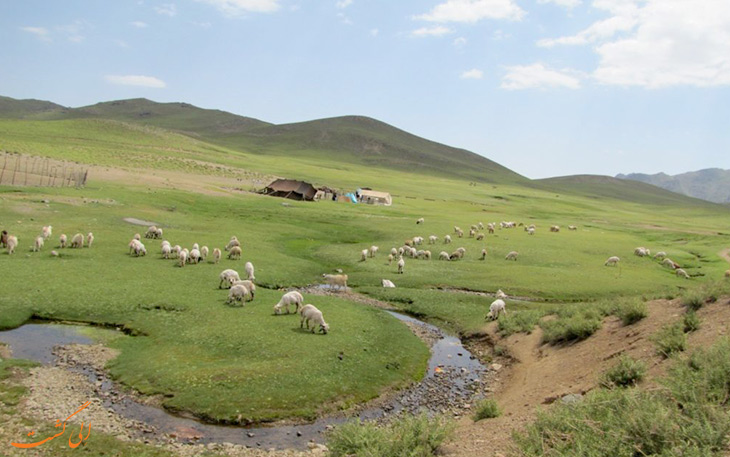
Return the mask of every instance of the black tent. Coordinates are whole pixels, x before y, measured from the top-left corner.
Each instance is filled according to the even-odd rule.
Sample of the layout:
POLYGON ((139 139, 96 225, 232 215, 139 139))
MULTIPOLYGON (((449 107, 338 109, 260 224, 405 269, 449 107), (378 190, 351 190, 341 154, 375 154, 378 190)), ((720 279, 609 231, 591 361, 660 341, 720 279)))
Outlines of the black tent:
POLYGON ((309 183, 297 180, 281 179, 277 179, 270 184, 265 188, 264 193, 267 195, 298 200, 312 201, 316 193, 316 189, 309 183))

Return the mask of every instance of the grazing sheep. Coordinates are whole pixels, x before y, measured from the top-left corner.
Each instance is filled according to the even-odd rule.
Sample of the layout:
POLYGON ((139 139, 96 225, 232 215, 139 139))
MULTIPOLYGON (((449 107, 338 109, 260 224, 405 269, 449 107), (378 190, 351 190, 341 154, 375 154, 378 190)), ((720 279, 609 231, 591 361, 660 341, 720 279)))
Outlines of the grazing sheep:
POLYGON ((665 266, 672 268, 675 268, 676 263, 669 258, 665 258, 662 262, 662 265, 665 266))
POLYGON ((46 226, 42 227, 42 236, 44 240, 44 241, 50 238, 52 234, 52 226, 48 225, 50 226, 46 226))
POLYGON ((142 244, 141 241, 137 240, 133 238, 128 245, 129 250, 128 253, 130 255, 134 252, 136 247, 138 244, 142 244))
POLYGON ((145 238, 156 238, 157 234, 157 227, 155 226, 149 226, 145 234, 145 238))
POLYGON ((395 258, 393 254, 389 254, 388 257, 388 265, 391 265, 393 260, 395 259, 393 258, 395 258))
POLYGON ((498 299, 493 301, 490 306, 490 310, 486 316, 485 315, 485 320, 489 319, 494 320, 498 319, 500 313, 504 313, 505 317, 507 315, 506 310, 506 305, 503 299, 498 299))
POLYGON ((397 256, 401 256, 404 255, 405 251, 405 249, 404 247, 400 247, 397 252, 397 256))
POLYGON ((394 246, 392 249, 391 247, 390 254, 394 257, 398 255, 398 251, 394 246))
POLYGON ((253 300, 255 296, 256 287, 254 283, 252 281, 248 280, 239 280, 241 281, 236 281, 231 285, 233 286, 237 285, 241 285, 245 286, 248 290, 251 296, 250 301, 254 301, 253 300))
POLYGON ((199 249, 194 248, 190 250, 189 258, 189 262, 194 264, 198 264, 201 258, 201 254, 199 250, 199 249))
POLYGON ((87 235, 87 240, 86 242, 87 248, 91 248, 92 245, 94 240, 94 236, 92 232, 89 232, 87 235))
POLYGON ((382 279, 381 284, 382 282, 382 287, 387 288, 394 288, 396 287, 393 282, 387 279, 382 279))
POLYGON ((488 233, 490 234, 494 234, 495 232, 495 228, 491 223, 488 227, 488 233))
POLYGON ((420 245, 423 243, 424 239, 424 238, 420 236, 415 236, 417 237, 413 237, 413 241, 414 245, 420 245))
POLYGON ((220 279, 219 286, 220 290, 224 284, 228 284, 230 288, 230 286, 237 281, 241 280, 238 272, 232 269, 226 269, 220 273, 219 278, 220 279))
POLYGON ((501 289, 497 289, 499 290, 495 293, 495 297, 501 299, 506 299, 507 297, 507 296, 501 289))
POLYGON ((36 252, 40 251, 44 244, 44 240, 43 236, 37 236, 34 241, 33 252, 36 252))
POLYGON ((163 230, 162 228, 158 228, 155 233, 154 239, 162 239, 163 235, 163 230))
POLYGON ((474 225, 471 225, 470 230, 472 230, 476 232, 478 229, 477 225, 476 224, 472 224, 474 225))
POLYGON ((528 228, 527 231, 528 235, 534 235, 535 233, 535 228, 528 228))
POLYGON ((207 258, 209 253, 209 249, 207 246, 203 246, 200 250, 201 260, 203 260, 203 261, 207 258))
POLYGON ((427 260, 431 260, 432 254, 430 250, 426 250, 425 252, 424 250, 424 259, 427 260))
POLYGON ((297 312, 302 305, 304 300, 302 295, 297 291, 292 291, 284 294, 278 303, 274 307, 274 314, 280 316, 282 309, 286 308, 286 313, 289 314, 290 313, 289 308, 290 305, 295 305, 295 312, 297 312))
POLYGON ((179 260, 178 264, 180 267, 184 267, 188 260, 188 253, 187 249, 184 249, 184 250, 180 252, 178 260, 179 260))
POLYGON ((244 268, 247 275, 247 279, 251 281, 255 281, 254 270, 254 265, 250 262, 246 262, 244 268))
POLYGON ((436 235, 430 235, 428 238, 428 243, 430 244, 434 244, 437 242, 438 238, 436 235))
POLYGON ((450 235, 445 235, 444 240, 444 244, 450 244, 452 241, 452 239, 450 235))
POLYGON ((66 248, 67 244, 67 235, 65 234, 61 234, 59 238, 60 247, 62 248, 66 248))
POLYGON ((425 223, 424 222, 424 218, 420 218, 418 219, 417 219, 416 223, 417 225, 425 223))
POLYGON ((459 260, 463 258, 464 254, 462 251, 458 250, 456 250, 449 256, 450 260, 459 260))
POLYGON ((141 235, 139 233, 135 233, 135 236, 134 234, 133 239, 135 239, 139 241, 141 240, 141 235))
POLYGON ((478 229, 480 230, 484 230, 484 224, 481 222, 480 221, 477 225, 478 229))
POLYGON ((450 260, 450 256, 448 252, 444 251, 441 251, 439 254, 439 260, 445 260, 449 261, 450 260))
POLYGON ((170 245, 168 244, 164 245, 163 245, 161 249, 162 257, 165 259, 169 259, 171 255, 172 249, 170 245))
POLYGON ((690 277, 688 273, 683 269, 682 268, 678 268, 677 270, 676 268, 676 275, 679 276, 680 276, 686 279, 690 279, 690 277))
POLYGON ((475 237, 476 233, 476 230, 474 229, 470 229, 469 233, 469 237, 471 238, 475 237))
POLYGON ((214 264, 216 264, 220 261, 222 254, 221 250, 218 248, 214 248, 213 253, 214 264))
POLYGON ((18 239, 17 237, 13 235, 9 235, 7 238, 6 243, 7 250, 9 255, 13 254, 18 244, 18 239))
POLYGON ((231 250, 234 247, 240 247, 240 243, 234 236, 225 247, 224 250, 227 251, 231 250))
POLYGON ((644 247, 639 247, 635 248, 634 253, 635 255, 640 257, 649 256, 651 255, 650 250, 644 247))
POLYGON ((560 227, 556 225, 554 225, 550 227, 550 232, 558 232, 560 231, 560 227))
POLYGON ((374 258, 376 253, 378 252, 379 248, 379 247, 374 245, 369 248, 368 253, 369 257, 374 258))
POLYGON ((322 276, 327 284, 330 286, 330 289, 333 289, 336 285, 338 290, 347 290, 347 285, 348 275, 344 274, 323 274, 322 276))
POLYGON ((487 255, 487 250, 485 247, 483 250, 482 248, 480 260, 485 260, 487 255))
POLYGON ((505 260, 512 260, 516 261, 518 256, 518 252, 516 251, 510 251, 505 258, 505 260))
POLYGON ((460 238, 463 238, 464 232, 460 230, 457 232, 457 236, 460 238))
POLYGON ((479 233, 476 237, 477 242, 478 241, 482 241, 484 239, 485 235, 483 233, 479 233))
POLYGON ((7 247, 8 233, 6 230, 2 230, 2 231, 0 234, 0 247, 7 247))
POLYGON ((461 230, 460 227, 456 226, 454 226, 454 233, 458 234, 461 230))
POLYGON ((133 252, 135 256, 139 257, 140 256, 145 256, 147 252, 145 247, 144 244, 139 241, 137 241, 134 246, 133 248, 133 252))
POLYGON ((397 264, 398 268, 397 274, 403 274, 404 272, 405 260, 402 258, 404 257, 400 257, 397 264))
POLYGON ((309 323, 312 322, 311 332, 315 333, 316 326, 319 325, 319 331, 326 335, 329 330, 329 325, 324 321, 322 312, 312 305, 308 304, 301 308, 300 312, 301 316, 300 328, 302 328, 306 321, 306 327, 309 331, 309 323))
POLYGON ((193 249, 200 250, 199 244, 198 243, 194 243, 192 246, 191 250, 193 249))
POLYGON ((180 252, 180 256, 185 255, 186 261, 188 264, 190 261, 190 251, 186 248, 185 248, 180 252))
POLYGON ((236 260, 240 260, 242 253, 240 246, 234 246, 229 250, 228 259, 236 260))
POLYGON ((182 248, 180 245, 177 245, 173 246, 171 251, 173 258, 175 258, 179 257, 180 252, 182 252, 182 248))
POLYGON ((654 259, 659 260, 663 260, 667 256, 666 252, 662 251, 658 251, 654 256, 654 259))
POLYGON ((78 233, 73 236, 70 246, 70 248, 82 248, 84 244, 84 235, 80 233, 78 233))
POLYGON ((244 303, 248 300, 245 299, 250 296, 250 292, 245 286, 241 284, 237 284, 232 286, 229 290, 229 294, 226 303, 231 304, 235 302, 244 303))
POLYGON ((608 258, 604 264, 604 266, 615 266, 619 263, 620 259, 620 258, 616 256, 612 256, 608 258))
POLYGON ((368 256, 368 249, 363 249, 361 252, 361 261, 366 261, 368 256))
POLYGON ((573 225, 569 225, 568 228, 571 231, 575 231, 577 230, 577 226, 573 225))

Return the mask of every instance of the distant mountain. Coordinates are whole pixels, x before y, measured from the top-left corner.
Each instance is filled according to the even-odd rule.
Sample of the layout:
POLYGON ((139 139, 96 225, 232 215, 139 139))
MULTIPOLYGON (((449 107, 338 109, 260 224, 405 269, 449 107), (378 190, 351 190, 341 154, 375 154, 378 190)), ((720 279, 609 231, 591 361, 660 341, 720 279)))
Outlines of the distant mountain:
POLYGON ((626 175, 622 174, 617 175, 617 178, 642 182, 654 185, 670 191, 717 203, 730 203, 730 170, 725 170, 717 168, 711 168, 672 176, 662 173, 651 175, 634 173, 626 175))
POLYGON ((18 100, 8 97, 0 96, 0 118, 12 118, 16 119, 31 118, 37 116, 42 116, 49 113, 59 113, 67 109, 60 105, 51 102, 31 99, 22 100, 18 100))

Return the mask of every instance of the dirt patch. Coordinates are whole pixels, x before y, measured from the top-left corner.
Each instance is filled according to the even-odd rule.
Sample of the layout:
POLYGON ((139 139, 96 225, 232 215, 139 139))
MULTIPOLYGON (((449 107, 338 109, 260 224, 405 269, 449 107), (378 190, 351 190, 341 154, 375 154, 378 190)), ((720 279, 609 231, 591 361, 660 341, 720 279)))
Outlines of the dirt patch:
MULTIPOLYGON (((496 324, 492 323, 485 328, 485 345, 475 354, 484 356, 492 353, 491 342, 507 349, 508 355, 496 359, 506 367, 495 380, 494 397, 504 412, 501 417, 475 423, 469 419, 463 419, 459 424, 455 439, 444 448, 447 455, 470 457, 476 455, 494 457, 507 455, 512 445, 511 435, 513 431, 522 429, 534 419, 537 408, 544 407, 570 394, 583 394, 595 388, 603 371, 613 365, 617 356, 624 354, 644 361, 649 368, 646 382, 649 386, 653 380, 664 374, 669 363, 658 355, 649 337, 664 325, 681 319, 685 310, 679 300, 659 300, 648 303, 649 316, 635 324, 625 327, 617 317, 606 318, 601 329, 585 341, 565 346, 553 346, 541 343, 542 332, 539 328, 529 335, 517 334, 502 339, 496 332, 496 324)), ((724 298, 716 303, 705 306, 697 312, 701 320, 701 328, 689 336, 689 349, 709 346, 719 337, 727 335, 730 328, 730 299, 724 298)))
POLYGON ((126 222, 134 225, 145 226, 147 227, 152 226, 159 226, 160 224, 153 222, 129 217, 122 219, 126 222))

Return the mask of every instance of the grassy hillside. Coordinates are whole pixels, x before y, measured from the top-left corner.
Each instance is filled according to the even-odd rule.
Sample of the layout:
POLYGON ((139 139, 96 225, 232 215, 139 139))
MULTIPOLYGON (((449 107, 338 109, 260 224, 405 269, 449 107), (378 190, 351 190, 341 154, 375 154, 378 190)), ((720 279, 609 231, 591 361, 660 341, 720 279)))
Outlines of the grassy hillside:
POLYGON ((701 199, 718 203, 730 203, 730 170, 725 170, 717 168, 713 168, 680 174, 672 176, 662 173, 651 175, 635 173, 624 175, 620 174, 616 178, 627 179, 642 182, 654 185, 670 191, 701 199))
POLYGON ((57 116, 66 110, 66 108, 51 102, 31 99, 23 100, 19 100, 7 97, 0 96, 0 118, 22 119, 37 116, 42 116, 50 114, 57 116))

